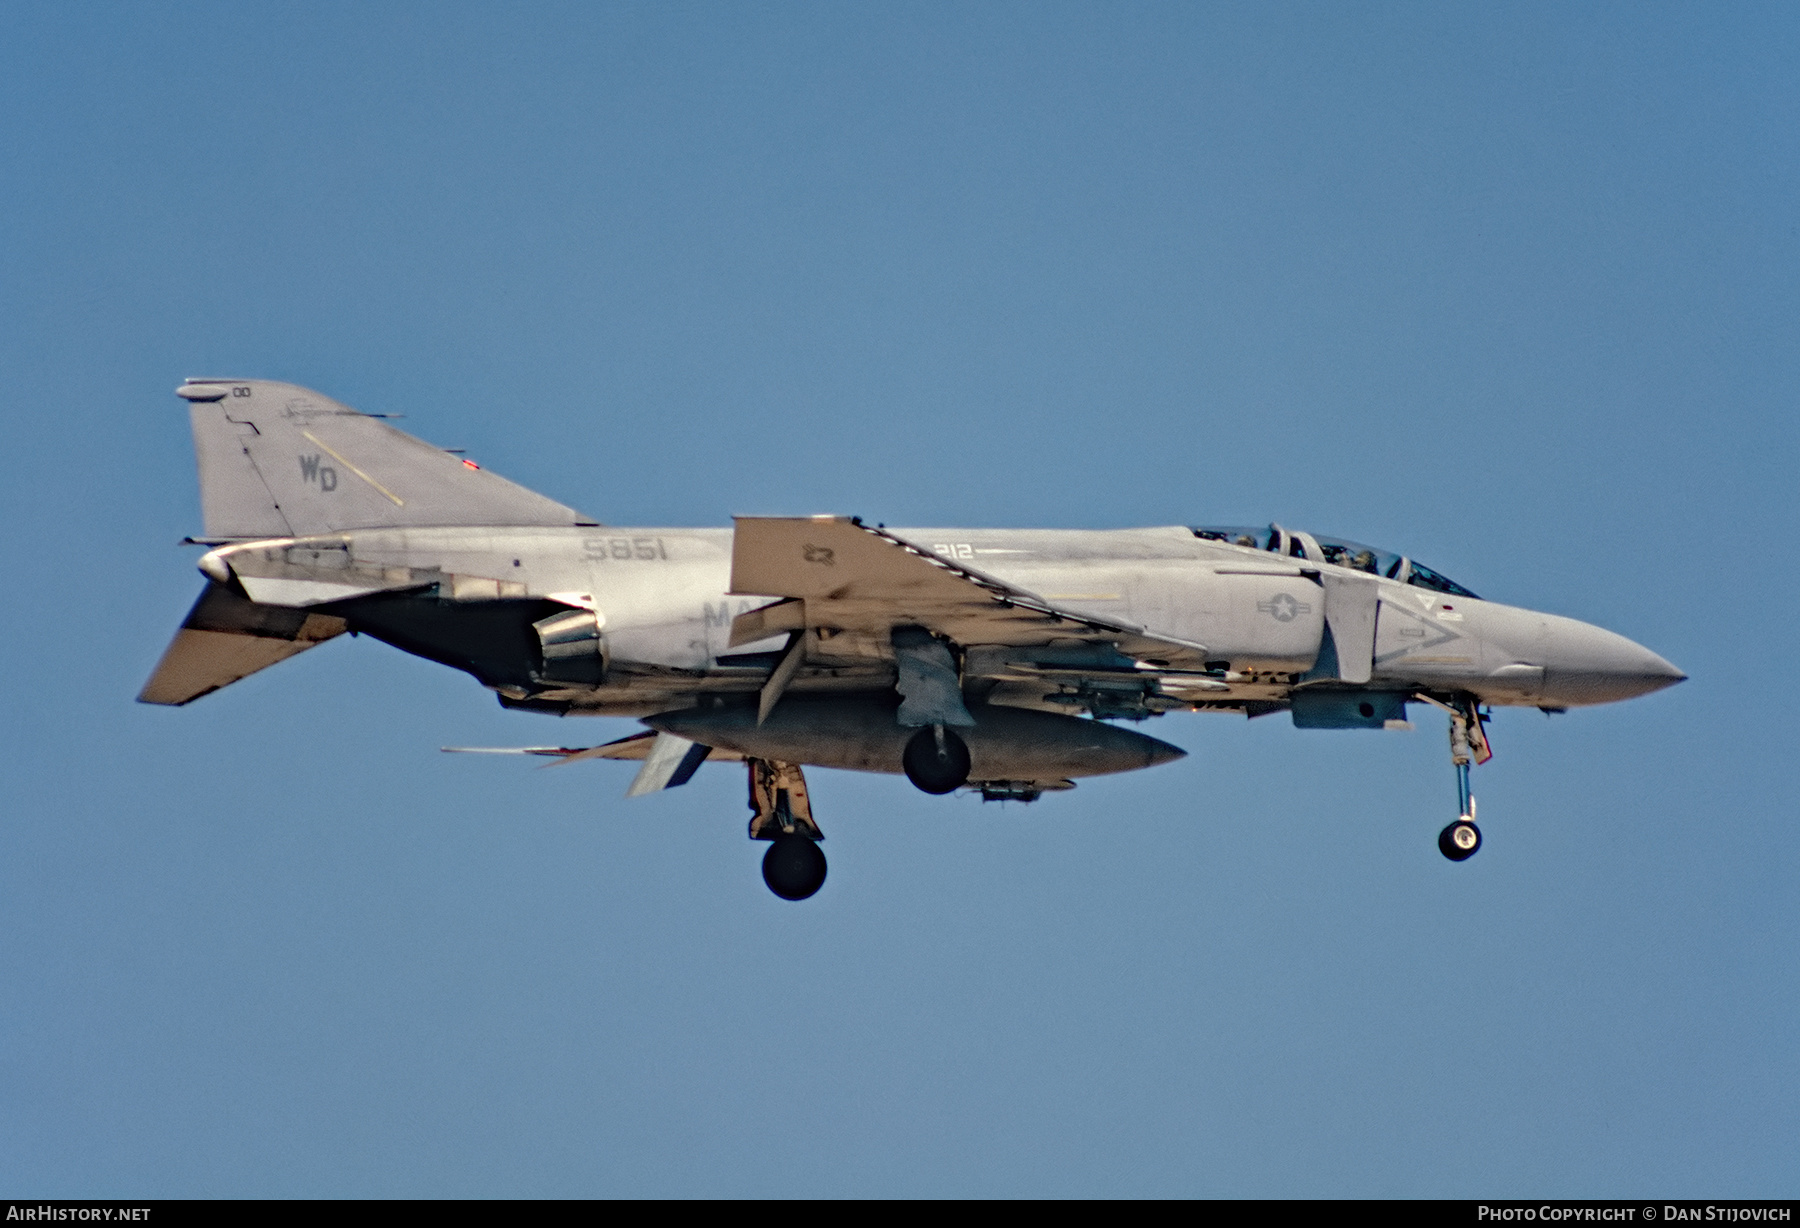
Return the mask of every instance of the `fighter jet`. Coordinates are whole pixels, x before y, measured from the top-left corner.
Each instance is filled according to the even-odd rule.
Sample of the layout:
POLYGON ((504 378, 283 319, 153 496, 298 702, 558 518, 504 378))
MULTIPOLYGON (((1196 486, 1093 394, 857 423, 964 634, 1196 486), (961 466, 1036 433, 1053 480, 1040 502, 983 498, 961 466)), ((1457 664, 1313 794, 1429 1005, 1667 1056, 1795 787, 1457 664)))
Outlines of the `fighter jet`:
POLYGON ((637 717, 647 729, 604 745, 448 749, 642 762, 628 796, 681 786, 706 762, 739 762, 748 776, 750 839, 765 841, 764 880, 784 900, 812 897, 827 875, 803 771, 807 765, 903 775, 923 792, 1030 802, 1089 778, 1178 760, 1181 749, 1122 725, 1174 711, 1288 715, 1300 730, 1410 729, 1410 706, 1446 713, 1459 810, 1437 839, 1443 856, 1460 863, 1482 845, 1468 771, 1492 756, 1485 725, 1494 706, 1536 707, 1550 713, 1644 695, 1685 679, 1667 660, 1619 635, 1579 621, 1489 601, 1399 552, 1284 527, 1172 526, 1110 531, 892 527, 851 516, 737 517, 731 529, 609 526, 306 388, 262 380, 193 379, 176 390, 189 404, 202 495, 205 586, 138 699, 180 706, 349 631, 469 673, 507 708, 533 713, 637 717))

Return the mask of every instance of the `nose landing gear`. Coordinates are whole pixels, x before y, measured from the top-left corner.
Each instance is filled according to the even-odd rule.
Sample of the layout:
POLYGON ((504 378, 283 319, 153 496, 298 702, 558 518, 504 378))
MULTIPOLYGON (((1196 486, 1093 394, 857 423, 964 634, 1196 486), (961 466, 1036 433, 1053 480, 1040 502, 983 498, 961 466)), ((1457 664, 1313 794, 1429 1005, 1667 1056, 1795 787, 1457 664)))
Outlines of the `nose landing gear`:
POLYGON ((1457 772, 1460 816, 1440 833, 1438 843, 1442 855, 1454 862, 1461 862, 1474 855, 1481 846, 1481 833, 1474 820, 1475 804, 1470 785, 1470 761, 1485 763, 1492 757, 1478 705, 1471 697, 1459 702, 1451 714, 1450 727, 1451 758, 1457 772))
POLYGON ((1470 785, 1470 763, 1485 763, 1492 758, 1492 751, 1486 735, 1483 715, 1474 696, 1459 695, 1453 703, 1446 703, 1421 694, 1417 697, 1447 710, 1450 715, 1450 745, 1452 762, 1457 773, 1459 817, 1438 834, 1438 847, 1443 856, 1454 862, 1466 861, 1481 848, 1482 836, 1475 822, 1476 808, 1470 785))

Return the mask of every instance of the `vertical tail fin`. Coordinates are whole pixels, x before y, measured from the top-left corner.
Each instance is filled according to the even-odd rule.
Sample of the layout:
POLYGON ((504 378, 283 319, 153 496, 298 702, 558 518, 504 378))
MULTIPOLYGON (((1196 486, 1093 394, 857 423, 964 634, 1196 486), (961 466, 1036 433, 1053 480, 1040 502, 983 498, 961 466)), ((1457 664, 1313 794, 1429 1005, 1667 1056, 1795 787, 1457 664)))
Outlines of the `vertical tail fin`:
POLYGON ((574 510, 508 481, 319 394, 294 385, 260 380, 190 380, 176 392, 189 402, 200 476, 205 534, 210 540, 298 536, 377 527, 568 525, 593 522, 574 510))

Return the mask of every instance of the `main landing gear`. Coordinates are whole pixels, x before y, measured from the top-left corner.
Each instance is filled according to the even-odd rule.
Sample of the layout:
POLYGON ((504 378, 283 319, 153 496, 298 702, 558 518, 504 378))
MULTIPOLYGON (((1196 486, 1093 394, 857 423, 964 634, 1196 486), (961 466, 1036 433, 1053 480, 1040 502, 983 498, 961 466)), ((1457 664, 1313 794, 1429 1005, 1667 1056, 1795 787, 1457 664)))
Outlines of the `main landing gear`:
POLYGON ((752 812, 748 833, 751 839, 772 842, 763 859, 762 873, 769 890, 784 900, 797 901, 812 897, 823 885, 827 872, 826 859, 818 844, 824 837, 812 817, 805 780, 799 765, 749 758, 749 807, 752 812))
POLYGON ((929 794, 938 795, 948 794, 967 783, 971 766, 971 757, 967 745, 959 735, 942 724, 938 723, 918 729, 903 750, 902 766, 909 780, 919 789, 929 794))
MULTIPOLYGON (((806 784, 800 765, 752 758, 747 760, 749 776, 750 839, 771 842, 762 862, 763 878, 771 891, 784 900, 797 901, 811 897, 824 885, 828 867, 819 843, 824 837, 812 816, 806 784)), ((914 785, 925 792, 942 796, 967 784, 972 761, 966 741, 942 723, 920 728, 907 743, 903 753, 903 768, 914 785)))
POLYGON ((1476 808, 1470 785, 1470 763, 1486 763, 1492 756, 1478 704, 1474 697, 1464 696, 1450 710, 1450 735, 1451 757, 1457 773, 1459 801, 1459 817, 1441 831, 1438 837, 1438 847, 1443 856, 1454 862, 1466 861, 1481 848, 1482 836, 1475 822, 1476 808))

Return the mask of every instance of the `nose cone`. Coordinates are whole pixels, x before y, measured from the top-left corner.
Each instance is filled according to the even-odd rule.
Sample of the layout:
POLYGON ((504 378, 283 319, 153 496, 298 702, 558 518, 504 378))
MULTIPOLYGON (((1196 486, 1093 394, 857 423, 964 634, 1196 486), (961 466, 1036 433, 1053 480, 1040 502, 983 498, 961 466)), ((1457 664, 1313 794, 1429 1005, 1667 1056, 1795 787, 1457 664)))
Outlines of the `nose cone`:
POLYGON ((1545 699, 1552 703, 1574 706, 1614 702, 1647 694, 1684 681, 1688 675, 1652 651, 1610 631, 1571 619, 1550 618, 1545 630, 1545 699))

